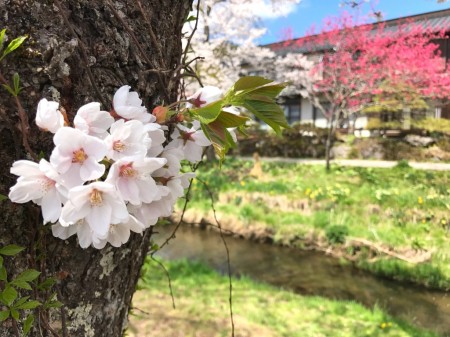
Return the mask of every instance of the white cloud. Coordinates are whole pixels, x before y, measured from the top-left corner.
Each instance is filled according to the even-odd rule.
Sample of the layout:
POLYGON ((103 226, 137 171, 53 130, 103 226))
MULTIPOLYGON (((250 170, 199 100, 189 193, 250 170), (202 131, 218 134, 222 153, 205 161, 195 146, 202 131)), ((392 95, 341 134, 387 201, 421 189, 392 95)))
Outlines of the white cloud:
POLYGON ((255 14, 263 19, 275 19, 280 17, 284 17, 294 12, 301 0, 280 1, 280 0, 276 1, 270 0, 264 0, 263 3, 259 4, 257 10, 255 14))

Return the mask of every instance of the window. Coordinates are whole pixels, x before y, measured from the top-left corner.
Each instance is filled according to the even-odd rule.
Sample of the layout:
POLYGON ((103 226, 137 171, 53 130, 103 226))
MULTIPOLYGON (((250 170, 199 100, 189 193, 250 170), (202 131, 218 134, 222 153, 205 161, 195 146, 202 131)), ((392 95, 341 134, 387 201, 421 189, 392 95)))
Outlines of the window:
POLYGON ((287 121, 290 124, 297 122, 301 120, 301 108, 300 103, 301 105, 301 100, 302 99, 298 98, 296 99, 288 100, 282 104, 287 121))

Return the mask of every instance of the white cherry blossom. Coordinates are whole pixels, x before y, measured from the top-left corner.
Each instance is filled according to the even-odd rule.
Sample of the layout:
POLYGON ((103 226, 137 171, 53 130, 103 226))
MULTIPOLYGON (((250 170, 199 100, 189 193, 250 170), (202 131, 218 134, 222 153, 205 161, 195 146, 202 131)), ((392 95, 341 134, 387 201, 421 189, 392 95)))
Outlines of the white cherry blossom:
POLYGON ((24 203, 31 201, 41 206, 44 223, 53 222, 57 221, 61 213, 63 197, 60 191, 64 189, 58 182, 60 177, 52 166, 44 158, 38 164, 27 160, 21 160, 14 162, 10 172, 15 175, 19 176, 15 185, 10 188, 9 199, 14 202, 19 203, 24 203))
POLYGON ((211 143, 200 128, 200 124, 198 121, 194 121, 192 127, 188 128, 180 124, 178 124, 171 136, 172 140, 168 147, 169 149, 174 148, 179 148, 183 151, 185 158, 192 163, 196 163, 202 159, 203 151, 204 147, 211 145, 211 143))
POLYGON ((64 126, 64 118, 62 114, 58 109, 60 103, 53 101, 49 101, 43 97, 38 104, 36 118, 36 123, 38 127, 46 131, 51 131, 49 132, 55 133, 64 126))
POLYGON ((186 105, 188 109, 191 107, 195 108, 199 108, 209 104, 222 98, 224 92, 220 88, 213 86, 205 86, 196 91, 193 95, 186 99, 190 102, 186 105))
POLYGON ((123 158, 115 162, 111 167, 105 182, 110 183, 116 187, 119 193, 124 200, 129 202, 134 205, 140 205, 142 202, 149 203, 162 197, 158 189, 155 181, 151 176, 152 173, 166 164, 167 160, 163 158, 145 158, 134 160, 131 158, 123 158))
POLYGON ((97 137, 103 139, 108 135, 107 131, 113 123, 114 119, 109 112, 100 110, 100 103, 92 102, 82 106, 78 111, 74 119, 74 124, 75 128, 80 130, 89 135, 97 137))
POLYGON ((117 90, 113 98, 113 107, 116 114, 121 117, 127 120, 138 120, 144 123, 151 122, 155 121, 156 119, 152 114, 148 113, 147 109, 142 105, 142 101, 139 97, 138 93, 134 92, 130 92, 131 86, 125 85, 117 90))
POLYGON ((63 207, 60 219, 60 224, 65 227, 76 224, 80 220, 84 219, 93 232, 93 236, 99 239, 105 239, 108 235, 111 224, 117 224, 128 221, 129 215, 125 203, 118 193, 114 186, 105 182, 95 182, 85 186, 79 186, 72 188, 69 192, 69 197, 68 201, 63 207))
POLYGON ((107 150, 105 143, 98 138, 87 135, 80 130, 67 127, 63 127, 55 134, 54 139, 55 148, 50 157, 50 162, 61 175, 63 185, 69 188, 82 184, 84 182, 97 179, 101 177, 105 170, 105 165, 98 163, 105 157, 107 150))
POLYGON ((151 140, 148 135, 143 123, 137 120, 125 121, 121 119, 112 124, 110 131, 110 135, 104 139, 108 149, 107 157, 114 160, 126 157, 131 157, 142 158, 146 156, 148 149, 151 144, 151 140))

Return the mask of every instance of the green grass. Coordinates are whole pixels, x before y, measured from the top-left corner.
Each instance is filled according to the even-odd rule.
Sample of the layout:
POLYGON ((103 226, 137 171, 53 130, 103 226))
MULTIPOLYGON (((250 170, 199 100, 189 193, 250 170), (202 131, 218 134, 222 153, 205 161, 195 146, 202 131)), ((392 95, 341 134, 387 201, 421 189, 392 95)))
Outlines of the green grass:
MULTIPOLYGON (((361 267, 393 278, 406 279, 438 288, 450 288, 450 238, 448 232, 450 225, 450 172, 429 171, 415 170, 405 165, 390 169, 356 168, 334 166, 328 174, 321 165, 316 166, 284 163, 262 163, 263 176, 259 179, 250 176, 249 172, 253 165, 252 161, 242 161, 227 158, 221 170, 211 164, 201 167, 198 173, 199 178, 206 182, 216 198, 215 206, 219 213, 235 217, 244 227, 256 222, 272 231, 276 242, 287 244, 293 238, 310 233, 324 237, 328 228, 336 226, 348 227, 348 236, 367 239, 375 243, 392 247, 399 251, 425 249, 434 252, 431 262, 413 266, 403 262, 384 259, 375 264, 367 263, 359 263, 361 267), (224 195, 229 199, 223 202, 224 195), (280 203, 273 204, 278 198, 280 203)), ((189 208, 205 210, 210 209, 210 198, 202 183, 197 180, 193 187, 189 208)))
MULTIPOLYGON (((347 301, 335 301, 317 297, 302 296, 270 286, 258 283, 246 278, 233 278, 233 306, 237 336, 255 336, 318 337, 322 336, 349 337, 379 336, 388 337, 427 337, 438 336, 433 333, 424 331, 391 317, 378 308, 368 309, 356 303, 347 301)), ((131 318, 129 334, 137 336, 163 335, 168 336, 179 336, 178 332, 183 331, 183 336, 230 336, 228 297, 228 278, 220 275, 202 264, 184 261, 163 262, 170 275, 176 305, 176 309, 171 308, 171 300, 168 294, 168 284, 165 272, 154 262, 147 259, 139 285, 139 290, 133 301, 133 306, 140 308, 131 318)))

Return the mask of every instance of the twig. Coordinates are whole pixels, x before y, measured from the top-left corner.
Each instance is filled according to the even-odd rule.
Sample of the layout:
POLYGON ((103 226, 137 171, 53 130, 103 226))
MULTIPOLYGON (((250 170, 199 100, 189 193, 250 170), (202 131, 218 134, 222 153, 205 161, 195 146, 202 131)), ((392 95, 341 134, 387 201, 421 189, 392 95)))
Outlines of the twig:
POLYGON ((54 1, 60 12, 65 24, 70 31, 73 36, 78 42, 80 49, 81 54, 84 65, 87 72, 90 83, 95 92, 97 97, 102 103, 104 107, 108 107, 110 105, 104 99, 100 91, 95 82, 95 80, 90 68, 87 53, 83 43, 74 30, 72 25, 65 14, 64 10, 59 0, 54 0, 54 1))
POLYGON ((153 254, 150 255, 150 256, 152 260, 156 262, 164 271, 168 280, 170 294, 172 301, 173 309, 177 308, 176 307, 175 304, 175 300, 174 298, 170 275, 168 271, 164 265, 159 261, 154 258, 153 254))
POLYGON ((185 64, 186 62, 188 51, 189 46, 190 48, 191 41, 197 29, 198 25, 199 18, 200 4, 201 0, 198 0, 197 4, 196 13, 196 19, 194 27, 189 37, 188 38, 187 43, 183 52, 183 55, 182 64, 185 64))
POLYGON ((20 337, 20 332, 18 327, 17 322, 14 318, 11 317, 12 320, 12 324, 15 336, 20 337))
POLYGON ((50 331, 54 337, 60 337, 58 333, 51 327, 45 316, 43 312, 40 312, 40 316, 46 327, 46 329, 50 331))
MULTIPOLYGON (((24 147, 28 152, 34 160, 38 161, 38 157, 36 154, 31 148, 28 141, 28 135, 30 127, 29 124, 28 117, 18 97, 14 96, 15 101, 18 111, 18 113, 21 125, 22 141, 24 147)), ((8 83, 0 71, 0 82, 7 85, 8 83)))
POLYGON ((233 304, 232 300, 233 296, 232 290, 231 267, 229 249, 224 236, 221 225, 217 217, 216 210, 214 205, 214 201, 213 194, 206 182, 198 178, 196 179, 203 184, 206 190, 210 197, 211 203, 211 207, 213 211, 214 218, 219 229, 219 232, 225 248, 227 257, 228 278, 229 282, 229 300, 230 318, 232 330, 232 337, 236 336, 235 335, 235 330, 233 314, 233 304))

